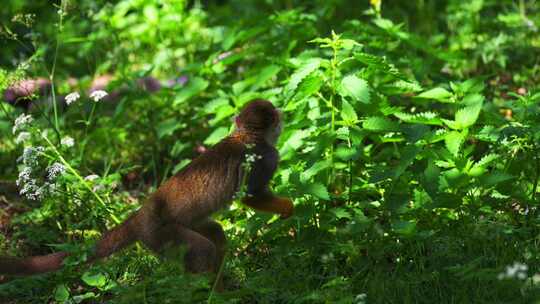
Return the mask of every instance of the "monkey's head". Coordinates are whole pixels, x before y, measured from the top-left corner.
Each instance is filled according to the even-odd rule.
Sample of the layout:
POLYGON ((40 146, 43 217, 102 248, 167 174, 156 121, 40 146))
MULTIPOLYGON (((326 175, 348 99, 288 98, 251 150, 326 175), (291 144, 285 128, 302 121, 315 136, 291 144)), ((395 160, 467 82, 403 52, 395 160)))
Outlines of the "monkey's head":
POLYGON ((263 136, 268 143, 275 144, 281 132, 281 114, 268 100, 256 99, 247 103, 236 118, 236 126, 238 130, 242 130, 249 133, 263 136))

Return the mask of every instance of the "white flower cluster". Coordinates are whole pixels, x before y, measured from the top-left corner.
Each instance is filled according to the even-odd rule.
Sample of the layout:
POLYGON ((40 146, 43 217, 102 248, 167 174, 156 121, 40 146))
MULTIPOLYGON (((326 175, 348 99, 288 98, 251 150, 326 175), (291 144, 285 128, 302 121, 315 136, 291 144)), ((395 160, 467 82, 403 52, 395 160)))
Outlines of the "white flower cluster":
POLYGON ((61 145, 66 147, 70 147, 74 146, 74 139, 72 137, 66 136, 61 139, 61 145))
POLYGON ((51 165, 51 166, 47 168, 47 178, 49 181, 53 181, 59 176, 65 172, 65 166, 60 163, 56 162, 51 165))
POLYGON ((353 303, 358 304, 365 304, 367 300, 367 294, 363 293, 356 295, 355 300, 354 298, 355 302, 353 303))
POLYGON ((27 166, 34 167, 38 165, 38 155, 45 150, 42 146, 33 147, 29 146, 31 147, 25 147, 22 156, 17 159, 18 162, 22 162, 23 164, 27 166))
POLYGON ((262 159, 262 157, 263 156, 252 153, 254 154, 247 154, 246 157, 245 162, 251 164, 252 164, 257 160, 262 159))
POLYGON ((95 101, 93 102, 97 102, 99 101, 108 95, 109 94, 105 91, 103 90, 96 90, 92 92, 91 92, 89 96, 91 98, 95 101))
POLYGON ((99 176, 95 174, 91 174, 93 175, 89 175, 84 178, 85 181, 93 181, 99 178, 99 176))
POLYGON ((65 96, 65 101, 68 106, 72 103, 76 101, 80 98, 80 94, 77 92, 73 92, 65 96))
MULTIPOLYGON (((95 90, 91 92, 90 92, 89 96, 94 102, 98 102, 108 95, 107 91, 101 90, 95 90)), ((81 96, 79 92, 72 92, 65 96, 65 102, 68 106, 80 99, 81 96)))
POLYGON ((16 139, 15 138, 15 143, 18 144, 22 143, 26 141, 31 138, 31 133, 27 132, 20 132, 16 139))
POLYGON ((522 280, 526 279, 527 277, 528 266, 526 264, 518 263, 520 262, 516 262, 512 265, 510 265, 506 267, 505 272, 500 273, 497 277, 499 280, 508 279, 514 279, 516 278, 522 280))
POLYGON ((30 124, 33 120, 32 116, 29 114, 24 114, 24 113, 15 119, 14 125, 12 129, 12 133, 15 134, 19 131, 24 129, 26 128, 28 124, 30 124))
POLYGON ((46 194, 47 195, 55 191, 57 178, 65 172, 65 166, 60 163, 56 162, 45 169, 46 173, 47 173, 45 177, 37 173, 40 167, 39 160, 39 154, 45 150, 42 146, 37 147, 25 147, 22 155, 16 160, 21 163, 22 163, 16 183, 20 190, 19 193, 23 196, 30 200, 42 200, 46 194))

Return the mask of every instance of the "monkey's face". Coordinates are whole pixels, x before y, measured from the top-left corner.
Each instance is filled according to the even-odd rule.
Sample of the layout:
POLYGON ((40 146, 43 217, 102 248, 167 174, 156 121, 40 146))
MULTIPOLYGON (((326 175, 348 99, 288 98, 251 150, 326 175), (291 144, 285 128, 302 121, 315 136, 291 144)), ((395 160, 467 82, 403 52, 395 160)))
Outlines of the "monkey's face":
POLYGON ((280 135, 282 130, 283 124, 282 126, 281 112, 277 111, 278 113, 279 118, 275 125, 271 127, 266 131, 265 136, 265 141, 269 144, 275 146, 280 135))

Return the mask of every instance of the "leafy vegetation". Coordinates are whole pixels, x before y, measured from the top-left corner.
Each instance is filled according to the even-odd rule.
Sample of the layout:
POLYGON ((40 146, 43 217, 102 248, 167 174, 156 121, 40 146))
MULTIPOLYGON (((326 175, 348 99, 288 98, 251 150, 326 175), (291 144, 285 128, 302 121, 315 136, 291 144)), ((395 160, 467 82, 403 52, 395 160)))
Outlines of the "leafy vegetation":
POLYGON ((37 1, 7 0, 0 14, 0 90, 6 99, 30 79, 44 78, 29 101, 0 102, 0 200, 1 254, 21 256, 43 254, 62 249, 73 253, 63 271, 38 276, 3 280, 0 294, 6 303, 198 303, 532 303, 540 300, 540 214, 539 210, 540 150, 540 8, 536 1, 457 0, 371 1, 314 0, 216 1, 151 0, 87 1, 37 1), (237 202, 216 217, 225 227, 230 243, 224 267, 227 293, 213 293, 207 277, 185 274, 177 258, 156 257, 139 245, 91 267, 83 264, 89 249, 101 232, 127 218, 160 183, 231 131, 231 119, 242 105, 256 97, 269 99, 284 111, 285 127, 278 146, 282 161, 272 183, 277 192, 295 199, 295 215, 286 220, 248 210, 237 202))

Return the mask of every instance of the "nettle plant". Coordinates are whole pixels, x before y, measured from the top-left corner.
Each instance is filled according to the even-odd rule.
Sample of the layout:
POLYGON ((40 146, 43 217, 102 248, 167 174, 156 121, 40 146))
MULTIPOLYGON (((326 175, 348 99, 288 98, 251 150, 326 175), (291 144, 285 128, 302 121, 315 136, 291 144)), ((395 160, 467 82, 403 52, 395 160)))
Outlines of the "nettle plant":
POLYGON ((294 191, 297 197, 320 199, 329 203, 304 205, 305 218, 320 225, 319 211, 328 211, 334 216, 328 217, 322 212, 322 218, 332 221, 345 221, 361 232, 372 224, 386 226, 388 230, 401 235, 415 235, 418 222, 431 222, 433 212, 444 214, 447 218, 457 219, 463 210, 473 211, 480 207, 478 199, 493 193, 494 186, 513 178, 496 165, 499 154, 489 153, 489 144, 475 145, 484 139, 477 135, 477 125, 484 103, 482 81, 470 80, 460 83, 450 83, 447 88, 440 87, 425 89, 413 78, 400 72, 383 58, 364 52, 362 44, 334 34, 330 37, 311 40, 319 49, 305 51, 289 61, 296 67, 283 91, 285 103, 284 108, 290 115, 280 152, 284 165, 279 173, 282 187, 294 191))

